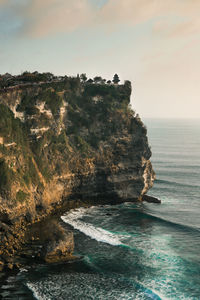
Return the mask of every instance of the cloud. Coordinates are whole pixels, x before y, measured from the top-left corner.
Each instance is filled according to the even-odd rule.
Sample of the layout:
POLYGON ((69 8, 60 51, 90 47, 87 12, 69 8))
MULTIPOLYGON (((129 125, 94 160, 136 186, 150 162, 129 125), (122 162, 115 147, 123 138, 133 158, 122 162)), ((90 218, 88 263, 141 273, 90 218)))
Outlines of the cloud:
POLYGON ((101 17, 103 21, 110 23, 124 23, 135 24, 148 20, 157 14, 158 14, 159 9, 158 8, 156 4, 155 6, 155 1, 149 0, 126 0, 120 1, 122 0, 109 0, 106 5, 105 4, 101 12, 101 17))
POLYGON ((199 33, 200 27, 200 23, 199 19, 189 19, 187 20, 183 20, 175 23, 169 20, 160 20, 154 24, 153 29, 154 32, 157 33, 164 34, 165 36, 177 38, 178 37, 184 37, 194 35, 199 33))
POLYGON ((152 29, 155 34, 162 34, 172 36, 181 36, 199 33, 200 23, 198 14, 200 10, 200 0, 112 0, 103 1, 104 5, 99 7, 94 5, 94 0, 0 0, 0 6, 9 8, 16 17, 21 19, 23 25, 20 29, 22 34, 35 38, 42 37, 62 32, 71 32, 77 29, 102 26, 115 29, 120 25, 125 24, 134 27, 135 25, 149 22, 153 23, 152 29))
POLYGON ((33 0, 28 6, 23 9, 22 15, 25 20, 24 33, 29 35, 33 37, 41 37, 59 32, 67 32, 72 31, 76 29, 85 25, 91 19, 92 13, 92 8, 87 0, 78 0, 74 1, 68 0, 33 0))
POLYGON ((150 21, 154 21, 153 31, 156 33, 162 32, 161 33, 173 36, 184 35, 199 33, 200 27, 199 15, 200 7, 200 0, 167 0, 163 1, 159 0, 109 0, 106 5, 102 9, 100 18, 102 23, 104 22, 110 24, 128 24, 132 26, 146 22, 150 21))
POLYGON ((5 2, 5 0, 0 0, 0 5, 4 4, 5 2))

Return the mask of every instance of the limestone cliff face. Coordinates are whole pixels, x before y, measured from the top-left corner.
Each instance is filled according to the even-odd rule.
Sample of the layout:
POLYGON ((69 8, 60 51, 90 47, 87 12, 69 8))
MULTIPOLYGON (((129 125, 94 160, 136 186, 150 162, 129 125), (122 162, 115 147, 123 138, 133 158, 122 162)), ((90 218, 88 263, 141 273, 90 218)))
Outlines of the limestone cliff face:
MULTIPOLYGON (((139 199, 153 186, 154 174, 150 160, 151 152, 147 141, 146 129, 141 121, 129 107, 131 88, 130 81, 122 85, 112 85, 88 83, 82 83, 79 78, 66 78, 60 82, 40 83, 8 88, 0 91, 0 218, 2 230, 1 245, 14 243, 11 252, 18 248, 16 241, 12 234, 3 234, 12 228, 12 233, 19 234, 19 228, 26 227, 26 224, 35 222, 45 217, 59 208, 75 206, 88 201, 92 203, 101 201, 105 203, 139 199)), ((1 252, 6 252, 3 245, 1 252)))

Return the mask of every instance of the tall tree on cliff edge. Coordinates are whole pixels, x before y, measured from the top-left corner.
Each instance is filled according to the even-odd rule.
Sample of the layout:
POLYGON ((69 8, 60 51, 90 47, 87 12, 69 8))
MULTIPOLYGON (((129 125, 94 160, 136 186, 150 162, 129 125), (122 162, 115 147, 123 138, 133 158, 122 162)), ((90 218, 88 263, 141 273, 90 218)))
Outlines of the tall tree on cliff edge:
POLYGON ((85 83, 87 81, 87 77, 85 73, 81 74, 80 77, 81 81, 85 83))

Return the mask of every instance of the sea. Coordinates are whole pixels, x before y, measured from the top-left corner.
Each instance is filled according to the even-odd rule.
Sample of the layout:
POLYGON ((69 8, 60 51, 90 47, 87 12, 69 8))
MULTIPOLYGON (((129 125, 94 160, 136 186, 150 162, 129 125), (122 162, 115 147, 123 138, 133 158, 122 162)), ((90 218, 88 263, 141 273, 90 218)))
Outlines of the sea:
POLYGON ((74 231, 75 247, 75 255, 81 257, 75 262, 50 265, 43 264, 22 268, 18 274, 8 276, 1 289, 2 299, 36 299, 41 300, 112 299, 137 300, 164 299, 200 299, 200 120, 149 119, 143 120, 147 127, 149 142, 153 154, 151 159, 156 175, 154 187, 147 193, 162 200, 162 204, 148 203, 134 203, 128 202, 114 206, 109 205, 75 209, 65 213, 61 218, 64 228, 74 231))

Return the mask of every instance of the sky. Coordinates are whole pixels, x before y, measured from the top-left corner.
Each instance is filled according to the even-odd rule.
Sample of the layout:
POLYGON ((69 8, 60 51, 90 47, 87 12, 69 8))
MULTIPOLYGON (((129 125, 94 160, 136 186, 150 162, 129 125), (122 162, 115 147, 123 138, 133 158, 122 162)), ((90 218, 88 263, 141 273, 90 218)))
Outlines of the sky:
POLYGON ((142 118, 200 118, 200 25, 200 0, 0 0, 0 75, 8 72, 14 75, 26 71, 52 72, 57 75, 74 75, 86 73, 89 79, 98 75, 111 80, 116 72, 119 76, 122 84, 124 80, 131 80, 133 88, 131 102, 133 107, 142 118))

